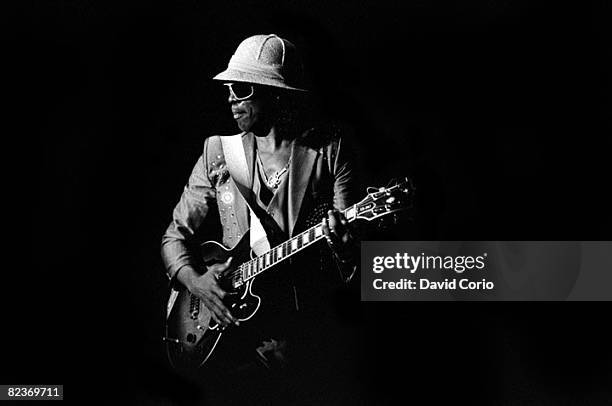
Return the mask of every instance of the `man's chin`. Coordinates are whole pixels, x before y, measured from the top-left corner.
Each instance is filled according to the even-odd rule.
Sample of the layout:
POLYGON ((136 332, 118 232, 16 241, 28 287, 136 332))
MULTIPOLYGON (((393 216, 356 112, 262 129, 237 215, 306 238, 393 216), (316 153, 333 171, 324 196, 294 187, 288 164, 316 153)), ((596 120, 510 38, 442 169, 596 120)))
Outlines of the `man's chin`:
POLYGON ((243 132, 247 132, 249 131, 251 126, 246 123, 242 123, 240 120, 236 120, 236 123, 239 130, 243 132))
POLYGON ((237 119, 236 122, 239 129, 243 132, 252 132, 256 134, 267 134, 270 129, 270 127, 258 121, 255 122, 247 120, 237 119))

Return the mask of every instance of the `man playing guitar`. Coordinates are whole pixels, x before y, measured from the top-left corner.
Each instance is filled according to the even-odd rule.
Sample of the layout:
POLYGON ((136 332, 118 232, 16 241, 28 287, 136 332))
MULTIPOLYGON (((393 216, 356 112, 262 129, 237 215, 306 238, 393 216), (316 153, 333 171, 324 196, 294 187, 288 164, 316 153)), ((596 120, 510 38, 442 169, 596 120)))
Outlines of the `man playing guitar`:
MULTIPOLYGON (((229 62, 227 69, 213 78, 227 86, 229 107, 241 133, 231 137, 212 136, 205 140, 203 151, 173 212, 172 220, 162 239, 162 255, 170 280, 177 289, 186 289, 203 304, 210 314, 212 324, 223 331, 238 330, 249 324, 248 335, 226 345, 245 362, 234 363, 230 376, 255 368, 266 370, 286 370, 287 365, 312 356, 305 352, 322 342, 325 315, 321 305, 334 282, 350 282, 357 267, 356 245, 345 217, 339 212, 356 202, 355 172, 349 149, 336 127, 308 128, 301 119, 299 101, 306 91, 299 84, 301 65, 296 49, 292 43, 273 34, 250 36, 240 44, 229 62), (231 291, 220 278, 238 266, 231 257, 220 263, 202 263, 197 250, 203 234, 221 228, 221 244, 227 248, 234 247, 250 229, 251 248, 256 255, 322 221, 328 248, 319 244, 292 258, 289 264, 273 270, 268 281, 264 277, 255 289, 264 300, 255 318, 243 323, 226 304, 231 291)), ((219 355, 217 361, 220 366, 226 361, 219 355)))

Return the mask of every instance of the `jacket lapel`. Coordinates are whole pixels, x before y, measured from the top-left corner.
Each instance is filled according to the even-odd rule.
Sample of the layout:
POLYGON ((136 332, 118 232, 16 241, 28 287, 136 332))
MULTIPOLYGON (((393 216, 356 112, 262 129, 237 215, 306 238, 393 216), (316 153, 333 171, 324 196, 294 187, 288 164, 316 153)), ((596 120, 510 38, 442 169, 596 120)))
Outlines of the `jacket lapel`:
POLYGON ((300 210, 304 197, 313 169, 317 154, 317 151, 300 144, 298 139, 294 144, 292 151, 289 177, 288 192, 289 196, 288 203, 288 215, 289 235, 293 236, 293 230, 300 214, 300 210))

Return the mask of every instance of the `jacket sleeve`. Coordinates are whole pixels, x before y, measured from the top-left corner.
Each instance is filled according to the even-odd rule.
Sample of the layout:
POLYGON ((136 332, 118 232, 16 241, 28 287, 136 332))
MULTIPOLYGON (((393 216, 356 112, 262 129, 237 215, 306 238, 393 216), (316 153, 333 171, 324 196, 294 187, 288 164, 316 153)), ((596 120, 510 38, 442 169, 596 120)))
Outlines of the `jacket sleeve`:
POLYGON ((193 255, 192 247, 195 242, 195 234, 209 213, 211 208, 216 202, 216 191, 208 175, 207 152, 209 138, 204 141, 204 152, 195 165, 178 203, 174 209, 171 222, 162 238, 161 248, 162 258, 166 269, 167 275, 171 281, 175 278, 177 273, 183 266, 188 265, 195 267, 197 263, 193 255))
MULTIPOLYGON (((334 177, 334 193, 333 204, 335 209, 339 210, 343 210, 356 202, 358 189, 357 171, 355 165, 355 159, 353 151, 345 143, 342 137, 338 139, 334 160, 334 169, 333 173, 334 177)), ((338 258, 334 256, 342 281, 348 283, 354 276, 358 268, 359 254, 359 244, 356 233, 357 231, 354 226, 351 230, 354 238, 353 244, 350 248, 352 254, 350 260, 342 261, 338 258)))

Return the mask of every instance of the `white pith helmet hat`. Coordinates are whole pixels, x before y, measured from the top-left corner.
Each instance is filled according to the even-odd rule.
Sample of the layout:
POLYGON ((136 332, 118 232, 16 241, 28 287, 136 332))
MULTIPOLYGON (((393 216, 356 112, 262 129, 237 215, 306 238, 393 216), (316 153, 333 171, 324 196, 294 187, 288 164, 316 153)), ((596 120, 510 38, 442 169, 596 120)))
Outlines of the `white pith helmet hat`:
POLYGON ((300 91, 308 91, 297 86, 302 74, 302 64, 296 49, 292 43, 274 34, 268 35, 257 35, 249 37, 240 43, 230 60, 227 69, 215 76, 213 80, 244 82, 300 91))

